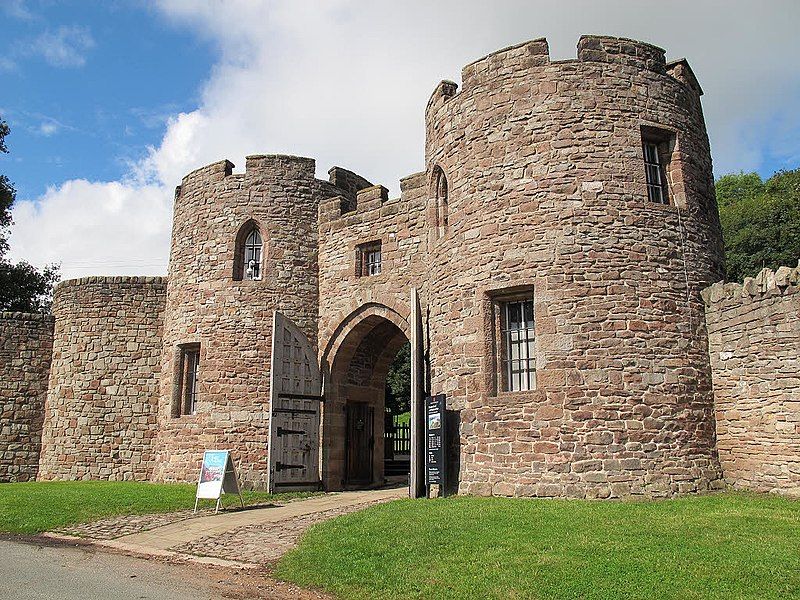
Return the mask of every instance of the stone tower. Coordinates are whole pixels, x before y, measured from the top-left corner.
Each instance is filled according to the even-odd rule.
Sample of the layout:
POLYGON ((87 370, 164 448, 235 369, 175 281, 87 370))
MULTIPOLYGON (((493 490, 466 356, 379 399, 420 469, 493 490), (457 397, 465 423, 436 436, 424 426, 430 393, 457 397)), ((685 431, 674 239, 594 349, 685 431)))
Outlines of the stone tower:
POLYGON ((223 160, 187 174, 176 192, 164 330, 155 478, 163 480, 191 480, 196 474, 200 449, 221 447, 234 449, 243 469, 239 476, 245 484, 262 486, 266 483, 269 405, 269 378, 273 311, 280 310, 300 326, 311 341, 316 341, 317 301, 317 206, 327 184, 314 179, 315 160, 291 156, 247 156, 245 174, 232 174, 233 164, 223 160), (241 261, 242 245, 252 230, 258 230, 262 242, 260 274, 250 279, 241 261), (194 407, 184 407, 187 364, 182 353, 200 350, 196 381, 198 402, 194 407))
POLYGON ((466 493, 582 497, 659 496, 706 489, 721 476, 715 449, 713 405, 701 290, 722 276, 723 256, 708 140, 700 100, 702 91, 685 60, 667 63, 662 48, 626 39, 586 36, 579 41, 577 60, 550 61, 546 39, 536 40, 501 50, 464 67, 460 92, 450 81, 437 86, 426 111, 426 164, 429 181, 430 270, 426 292, 430 303, 432 391, 447 393, 450 405, 460 413, 460 490, 466 493), (535 329, 535 378, 529 391, 504 392, 502 304, 520 298, 533 298, 535 329), (668 182, 662 203, 649 196, 642 147, 655 144, 668 182), (446 176, 446 204, 442 205, 437 177, 446 176))

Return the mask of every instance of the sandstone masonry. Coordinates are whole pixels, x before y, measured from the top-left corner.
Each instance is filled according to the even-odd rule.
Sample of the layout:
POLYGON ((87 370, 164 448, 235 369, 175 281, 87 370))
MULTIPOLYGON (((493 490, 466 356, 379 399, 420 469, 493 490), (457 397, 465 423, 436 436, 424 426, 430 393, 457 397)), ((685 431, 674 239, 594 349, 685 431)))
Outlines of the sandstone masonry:
POLYGON ((784 493, 800 496, 800 268, 781 267, 775 272, 765 269, 755 278, 747 278, 743 284, 716 284, 704 291, 716 407, 717 446, 727 482, 735 488, 784 493))
POLYGON ((47 315, 1 312, 0 317, 0 482, 17 482, 35 480, 37 474, 45 403, 53 342, 53 318, 47 315))
POLYGON ((154 467, 152 442, 157 428, 156 415, 161 337, 166 286, 165 279, 150 277, 90 277, 60 283, 55 290, 53 305, 55 324, 52 365, 46 406, 39 473, 39 479, 77 479, 148 480, 154 467))

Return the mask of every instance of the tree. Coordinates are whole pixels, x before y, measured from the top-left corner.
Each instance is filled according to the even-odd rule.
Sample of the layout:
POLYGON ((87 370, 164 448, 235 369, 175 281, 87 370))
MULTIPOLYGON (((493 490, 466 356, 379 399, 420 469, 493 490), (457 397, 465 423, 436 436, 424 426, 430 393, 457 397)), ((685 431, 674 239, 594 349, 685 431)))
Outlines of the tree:
POLYGON ((723 176, 716 182, 717 196, 725 245, 727 276, 730 281, 740 281, 747 276, 754 276, 764 267, 775 269, 781 265, 794 266, 800 257, 800 169, 790 171, 779 171, 764 183, 757 173, 742 173, 723 176))
MULTIPOLYGON (((8 230, 12 223, 11 209, 15 200, 15 189, 7 176, 0 174, 0 310, 5 311, 36 312, 49 312, 52 295, 52 288, 59 276, 59 268, 55 265, 48 265, 41 271, 24 261, 14 264, 9 262, 6 256, 9 248, 8 237, 8 230)), ((9 125, 0 118, 0 153, 9 153, 4 139, 10 132, 9 125)))
POLYGON ((410 411, 411 383, 411 353, 410 344, 407 343, 399 350, 390 367, 388 372, 386 384, 386 408, 390 411, 392 415, 397 415, 410 411))

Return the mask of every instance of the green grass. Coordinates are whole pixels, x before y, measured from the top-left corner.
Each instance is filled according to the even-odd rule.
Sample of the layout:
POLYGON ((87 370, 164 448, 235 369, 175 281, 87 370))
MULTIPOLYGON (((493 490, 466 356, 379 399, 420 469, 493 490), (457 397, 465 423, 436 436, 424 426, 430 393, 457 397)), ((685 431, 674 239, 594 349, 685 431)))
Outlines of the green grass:
MULTIPOLYGON (((193 508, 196 486, 189 484, 159 484, 136 482, 81 481, 77 482, 37 482, 0 484, 0 532, 10 533, 33 534, 69 525, 117 515, 157 513, 193 508)), ((255 504, 311 495, 307 493, 295 493, 272 495, 265 492, 243 491, 244 504, 255 504)), ((223 495, 223 506, 230 507, 239 505, 238 495, 223 495)), ((201 506, 213 506, 213 501, 201 500, 201 506)))
POLYGON ((800 598, 800 502, 776 497, 744 494, 720 494, 651 502, 606 502, 455 497, 441 500, 399 500, 314 526, 298 546, 278 563, 276 576, 304 585, 319 587, 342 598, 404 598, 593 599, 800 598))

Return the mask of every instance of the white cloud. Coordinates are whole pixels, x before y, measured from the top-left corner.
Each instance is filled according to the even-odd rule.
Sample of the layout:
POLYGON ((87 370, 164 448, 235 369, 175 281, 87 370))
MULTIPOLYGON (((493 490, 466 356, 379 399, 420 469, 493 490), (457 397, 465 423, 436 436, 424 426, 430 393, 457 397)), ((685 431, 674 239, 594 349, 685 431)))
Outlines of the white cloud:
POLYGON ((44 121, 39 124, 38 131, 42 136, 49 137, 57 133, 60 129, 60 124, 55 121, 44 121))
POLYGON ((13 256, 39 265, 57 262, 63 263, 63 276, 72 277, 90 274, 161 274, 166 272, 167 257, 164 245, 170 234, 171 205, 162 187, 154 186, 140 186, 116 182, 100 183, 83 180, 71 180, 56 188, 50 188, 37 202, 19 202, 12 213, 15 221, 11 239, 13 256))
MULTIPOLYGON (((135 218, 116 228, 108 226, 110 218, 103 210, 102 192, 109 192, 108 202, 124 194, 130 216, 148 209, 157 195, 159 205, 169 206, 174 187, 185 173, 208 162, 229 158, 241 168, 246 153, 285 152, 315 157, 320 177, 334 164, 349 168, 397 192, 399 178, 423 168, 424 108, 431 91, 440 79, 459 80, 461 66, 489 52, 526 39, 547 36, 554 59, 573 57, 580 34, 599 33, 643 39, 666 48, 669 58, 687 56, 705 89, 704 101, 717 172, 760 168, 766 155, 797 157, 800 123, 795 110, 800 100, 800 72, 795 63, 800 47, 794 24, 800 21, 800 4, 793 0, 774 0, 767 4, 748 0, 638 0, 571 0, 553 1, 509 0, 487 3, 476 0, 378 2, 287 0, 260 2, 249 0, 152 0, 157 10, 172 22, 216 43, 220 58, 205 82, 197 110, 170 116, 162 141, 131 168, 130 182, 91 185, 93 204, 85 206, 70 182, 38 200, 43 212, 55 198, 74 198, 58 204, 66 219, 80 222, 86 237, 99 239, 97 246, 69 246, 75 234, 65 229, 53 229, 68 276, 90 273, 94 270, 74 266, 102 257, 121 263, 132 255, 126 239, 139 239, 141 223, 135 218)), ((24 222, 18 217, 12 242, 14 253, 42 263, 41 251, 27 241, 36 237, 36 214, 24 222)), ((166 263, 170 213, 165 209, 160 230, 147 236, 148 253, 166 263)))
POLYGON ((43 57, 46 62, 52 66, 59 67, 81 67, 85 65, 87 52, 96 45, 90 33, 88 28, 79 26, 61 26, 55 32, 47 31, 38 36, 23 52, 43 57))
POLYGON ((33 14, 26 5, 25 0, 4 0, 3 4, 0 8, 4 13, 14 18, 25 20, 30 20, 34 18, 33 14))

